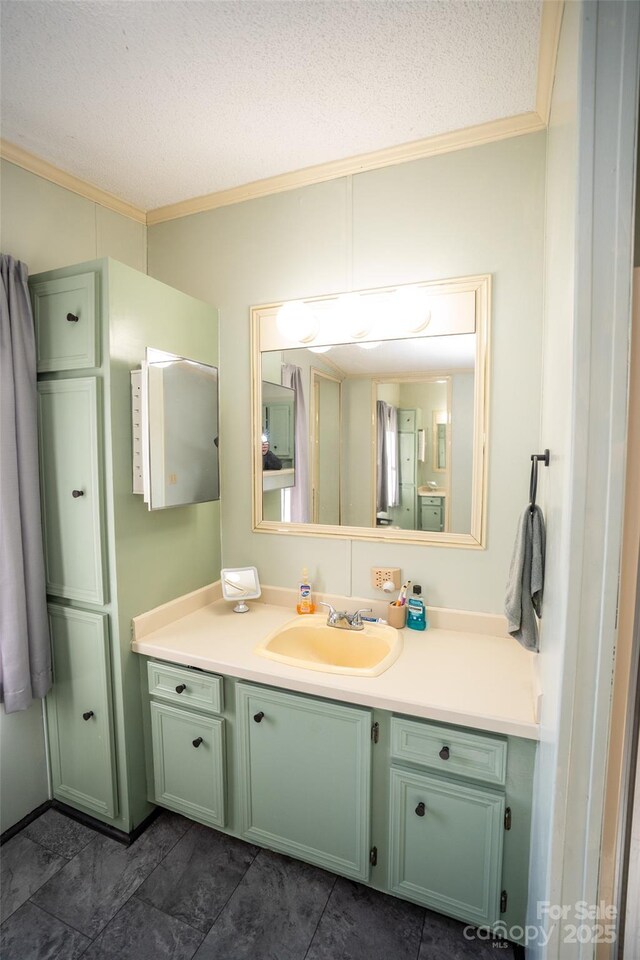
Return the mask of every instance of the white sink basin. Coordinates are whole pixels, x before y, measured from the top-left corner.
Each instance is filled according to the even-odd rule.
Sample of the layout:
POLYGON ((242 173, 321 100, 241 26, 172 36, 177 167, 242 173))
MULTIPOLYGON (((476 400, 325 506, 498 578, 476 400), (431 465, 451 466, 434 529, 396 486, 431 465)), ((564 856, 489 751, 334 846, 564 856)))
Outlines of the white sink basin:
POLYGON ((330 673, 372 677, 380 675, 396 660, 402 649, 402 634, 394 628, 384 624, 366 623, 361 631, 326 626, 326 615, 305 615, 296 617, 272 633, 255 647, 254 652, 261 656, 297 667, 330 673))

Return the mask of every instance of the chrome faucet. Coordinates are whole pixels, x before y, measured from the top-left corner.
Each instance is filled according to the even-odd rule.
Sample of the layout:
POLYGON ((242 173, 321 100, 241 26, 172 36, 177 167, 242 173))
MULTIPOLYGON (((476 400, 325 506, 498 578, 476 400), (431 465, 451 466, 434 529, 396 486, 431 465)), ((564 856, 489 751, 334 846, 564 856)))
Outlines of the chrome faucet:
POLYGON ((364 613, 371 612, 371 608, 364 608, 358 609, 355 613, 350 614, 345 611, 336 610, 330 603, 319 601, 319 605, 323 605, 328 607, 327 625, 333 627, 340 629, 353 630, 361 630, 365 627, 361 615, 364 613))

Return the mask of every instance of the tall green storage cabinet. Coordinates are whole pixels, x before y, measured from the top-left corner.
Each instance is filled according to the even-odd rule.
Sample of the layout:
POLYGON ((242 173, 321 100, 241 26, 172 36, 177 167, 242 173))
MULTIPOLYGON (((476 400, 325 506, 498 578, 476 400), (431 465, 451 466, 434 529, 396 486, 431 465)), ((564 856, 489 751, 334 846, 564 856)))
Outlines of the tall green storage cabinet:
POLYGON ((220 567, 219 503, 207 503, 151 512, 132 490, 132 434, 130 371, 140 367, 147 346, 213 365, 218 363, 218 325, 216 309, 111 259, 103 259, 32 276, 30 282, 37 341, 40 465, 44 544, 54 678, 46 709, 54 798, 129 834, 152 809, 146 798, 145 768, 138 658, 130 653, 131 617, 216 580, 220 567))

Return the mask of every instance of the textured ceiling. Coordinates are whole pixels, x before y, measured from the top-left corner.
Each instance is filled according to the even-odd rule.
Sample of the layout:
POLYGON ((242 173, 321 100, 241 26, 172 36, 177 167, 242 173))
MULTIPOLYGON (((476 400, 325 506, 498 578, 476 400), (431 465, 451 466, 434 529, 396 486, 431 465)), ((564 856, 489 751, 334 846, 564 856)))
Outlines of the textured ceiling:
POLYGON ((1 137, 65 170, 143 208, 148 209, 328 161, 336 160, 535 110, 541 0, 420 0, 333 0, 324 3, 313 0, 242 0, 77 2, 1 0, 2 54, 1 137))

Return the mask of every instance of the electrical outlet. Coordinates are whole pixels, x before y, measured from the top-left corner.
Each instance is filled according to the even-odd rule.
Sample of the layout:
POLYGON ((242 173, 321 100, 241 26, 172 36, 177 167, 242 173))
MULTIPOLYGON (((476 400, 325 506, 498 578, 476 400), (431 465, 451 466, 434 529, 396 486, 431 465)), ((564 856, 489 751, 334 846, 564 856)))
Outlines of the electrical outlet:
POLYGON ((383 584, 388 581, 391 581, 396 589, 400 589, 401 583, 401 572, 400 568, 387 568, 371 567, 371 581, 372 585, 375 589, 382 590, 383 584))

